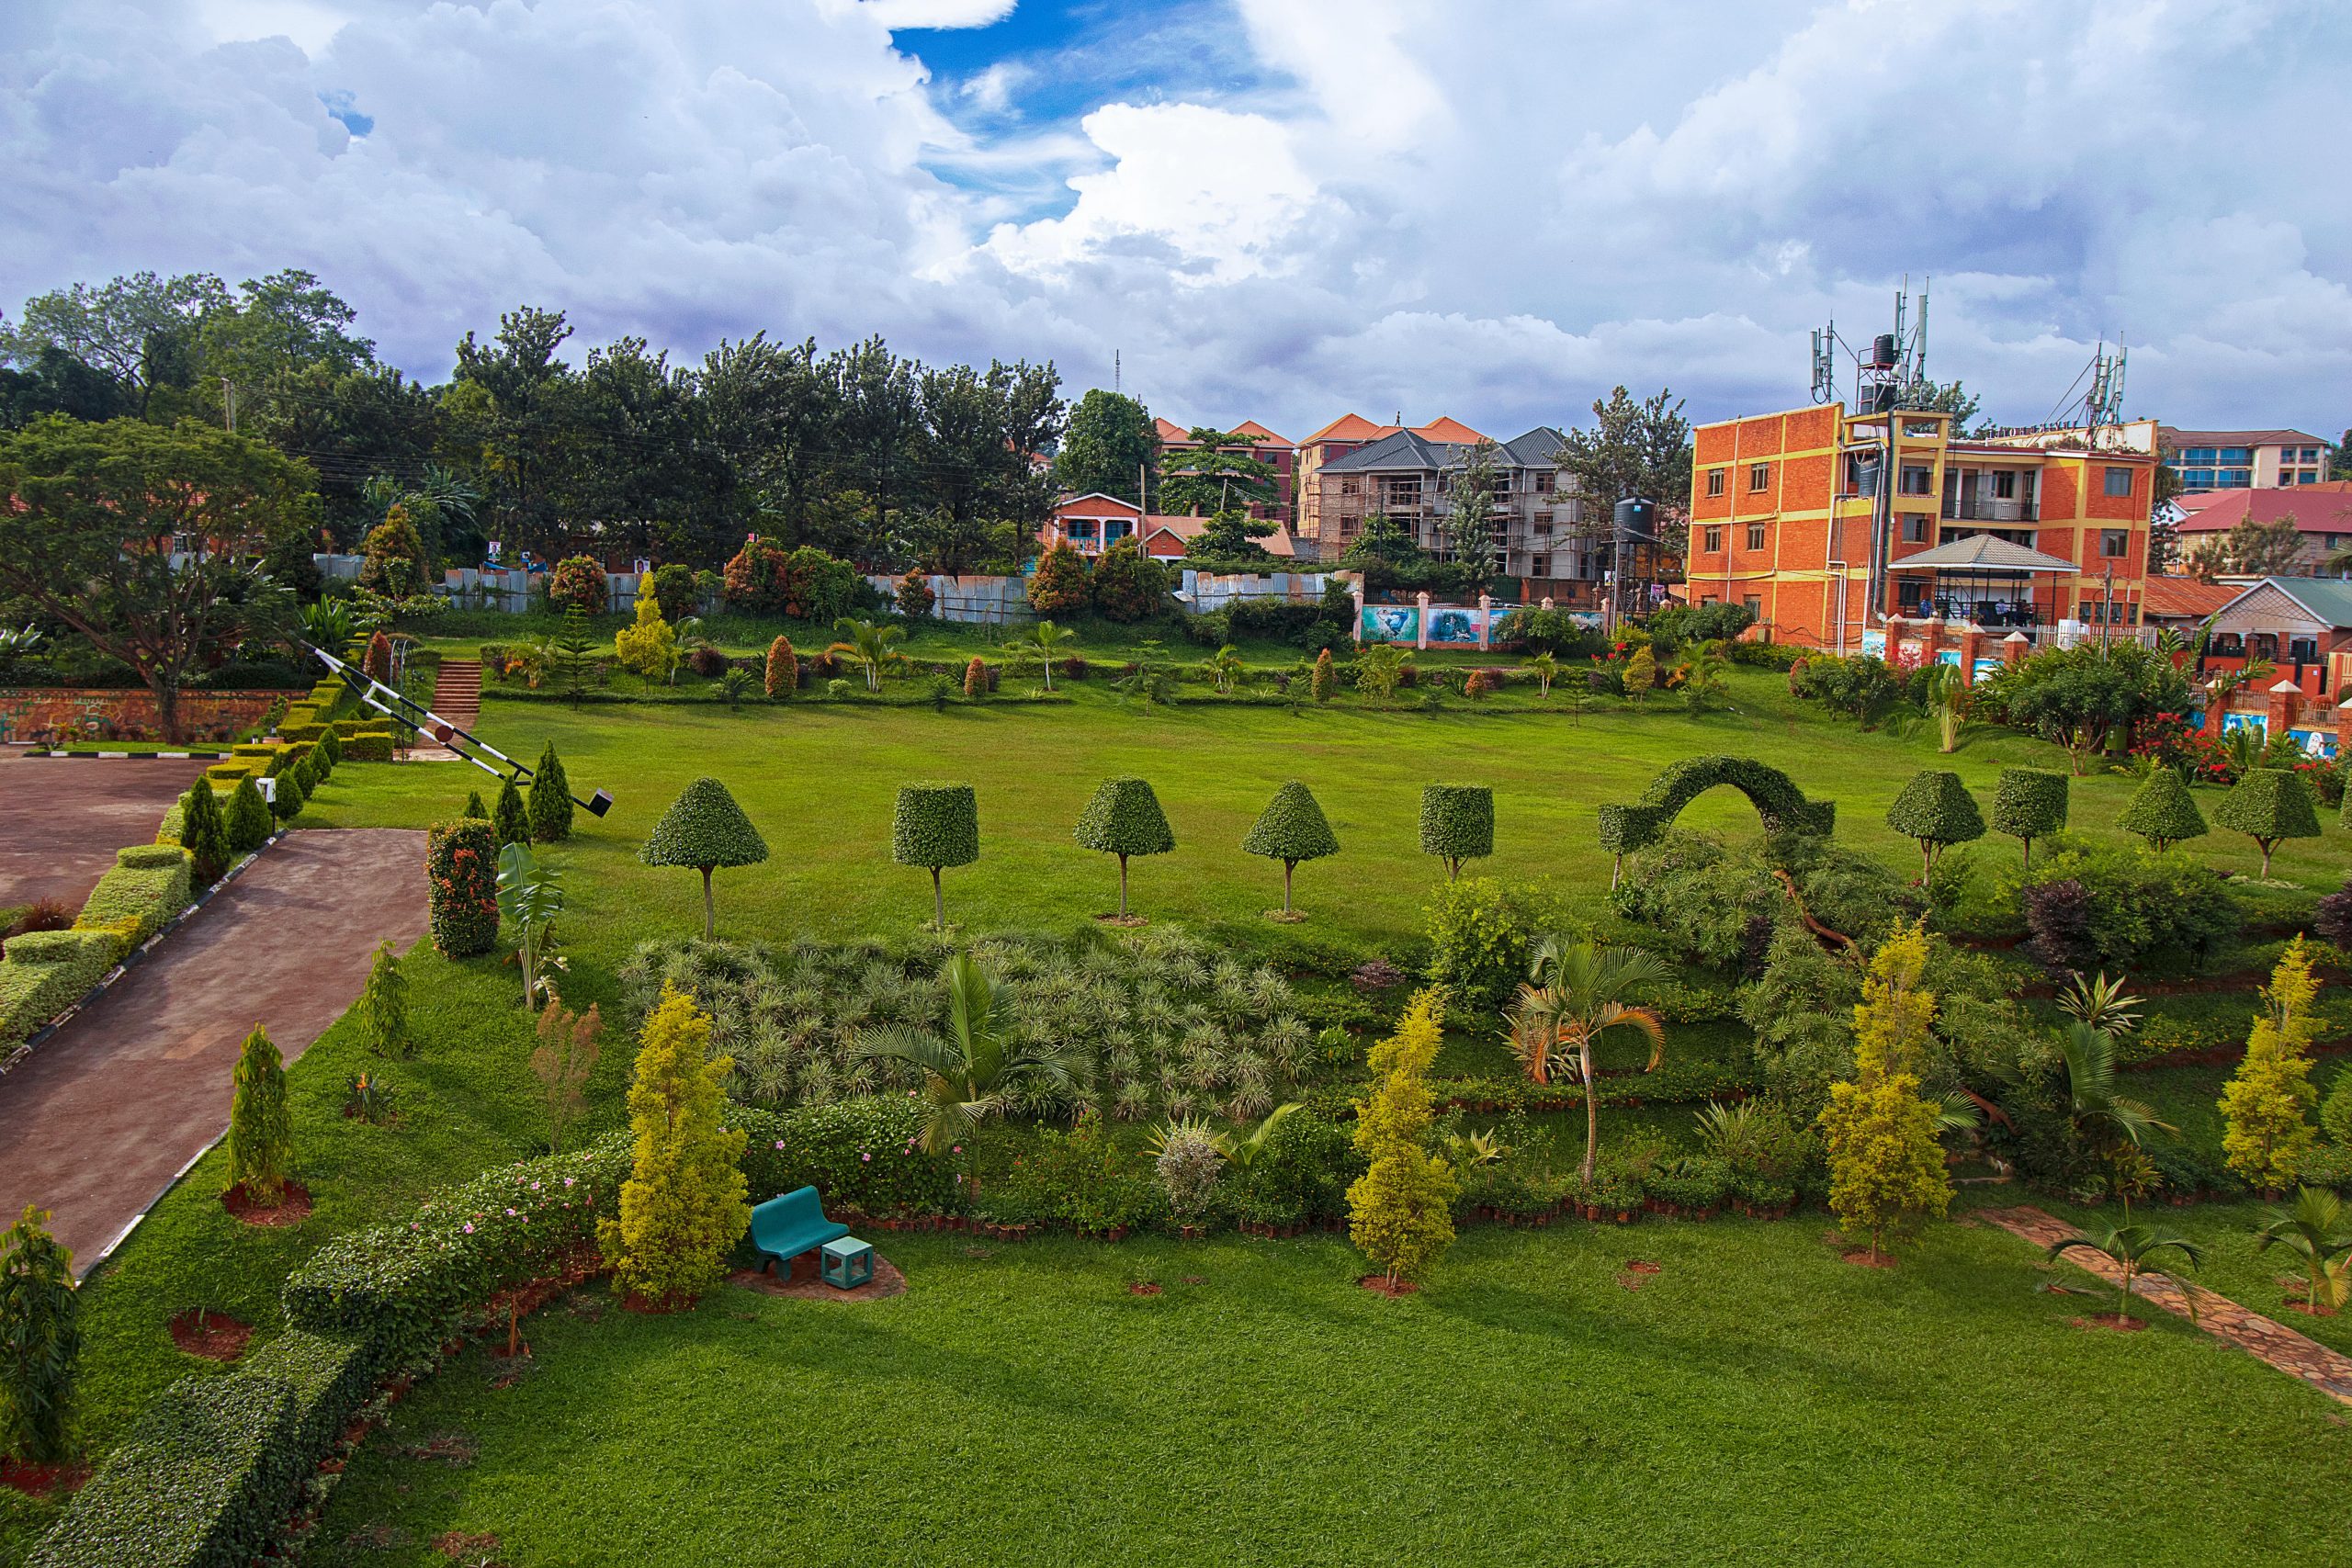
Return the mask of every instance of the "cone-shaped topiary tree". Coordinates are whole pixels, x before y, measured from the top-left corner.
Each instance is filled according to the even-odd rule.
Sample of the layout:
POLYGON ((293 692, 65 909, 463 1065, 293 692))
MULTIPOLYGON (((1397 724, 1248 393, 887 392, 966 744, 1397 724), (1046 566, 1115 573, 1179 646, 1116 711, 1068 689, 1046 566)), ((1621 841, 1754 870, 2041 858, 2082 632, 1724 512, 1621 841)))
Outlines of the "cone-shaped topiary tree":
POLYGON ((252 1205, 272 1208, 282 1201, 292 1159, 292 1131, 281 1057, 264 1027, 257 1024, 245 1040, 233 1073, 233 1090, 228 1142, 231 1182, 252 1205))
POLYGON ((704 776, 693 781, 662 816, 640 852, 640 860, 650 865, 691 867, 702 873, 706 905, 705 941, 715 939, 715 913, 710 877, 716 868, 748 865, 766 861, 769 851, 763 839, 724 785, 714 778, 704 776))
POLYGON ((290 823, 306 804, 307 795, 300 776, 300 766, 284 770, 275 777, 269 805, 271 812, 279 821, 290 823))
POLYGON ((941 870, 972 863, 978 857, 979 842, 976 792, 968 784, 919 783, 902 785, 898 793, 893 824, 892 852, 896 863, 930 869, 934 886, 934 930, 945 930, 941 870))
POLYGON ((492 822, 494 842, 500 850, 511 843, 530 841, 531 834, 528 812, 523 794, 511 775, 504 781, 493 811, 483 815, 492 822))
POLYGON ((2256 840, 2262 851, 2262 876, 2268 878, 2272 853, 2277 844, 2290 838, 2318 837, 2322 833, 2311 788, 2299 773, 2281 769, 2257 768, 2249 771, 2218 805, 2212 820, 2219 826, 2245 833, 2256 840))
POLYGON ((73 1389, 81 1345, 77 1293, 71 1271, 72 1254, 47 1231, 50 1214, 28 1203, 16 1224, 0 1235, 0 1455, 40 1465, 66 1459, 73 1389))
POLYGON ((463 958, 487 953, 496 945, 499 923, 496 892, 496 848, 490 823, 476 818, 463 818, 434 825, 428 830, 427 857, 429 926, 435 948, 446 957, 463 958))
POLYGON ((1103 782, 1076 824, 1074 836, 1084 848, 1117 855, 1120 871, 1119 919, 1127 919, 1128 859, 1132 855, 1149 855, 1171 852, 1176 847, 1172 830, 1148 782, 1137 777, 1119 777, 1103 782))
POLYGON ((2180 842, 2205 835, 2210 829, 2185 781, 2172 768, 2159 766, 2148 776, 2118 820, 2118 826, 2146 840, 2151 849, 2160 853, 2180 842))
POLYGON ((773 640, 767 654, 763 672, 763 685, 767 696, 773 700, 788 699, 797 689, 798 682, 798 663, 795 650, 787 637, 780 635, 773 640))
POLYGON ((485 806, 478 790, 474 790, 469 793, 460 816, 486 820, 490 819, 490 812, 485 806))
POLYGON ((1244 852, 1282 861, 1284 872, 1284 901, 1280 918, 1295 918, 1292 903, 1293 871, 1297 863, 1336 853, 1340 847, 1315 797, 1304 784, 1294 780, 1282 785, 1244 840, 1244 852))
POLYGON ((1999 832, 2019 838, 2023 844, 2023 865, 2030 869, 2031 841, 2062 830, 2067 822, 2070 782, 2067 775, 2041 770, 2014 767, 2004 769, 1997 783, 1992 815, 1992 827, 1999 832))
POLYGON ((1310 680, 1310 695, 1318 704, 1329 702, 1334 693, 1336 684, 1336 671, 1329 648, 1326 647, 1319 651, 1313 666, 1310 680))
POLYGON ((322 784, 331 778, 335 761, 323 738, 312 744, 304 760, 315 783, 322 784))
POLYGON ((557 842, 570 836, 573 807, 564 770, 551 741, 548 742, 536 770, 528 794, 528 818, 533 842, 557 842))
POLYGON ((738 1164, 747 1134, 725 1126, 721 1081, 732 1066, 731 1057, 709 1055, 711 1020, 666 981, 660 1002, 646 1021, 628 1096, 634 1146, 633 1169, 621 1190, 618 1217, 598 1223, 599 1247, 623 1292, 662 1309, 680 1308, 724 1278, 726 1255, 749 1224, 745 1178, 738 1164))
POLYGON ((270 810, 254 781, 249 776, 241 781, 230 798, 224 818, 229 845, 232 852, 240 855, 254 852, 265 844, 274 830, 275 823, 270 810))
POLYGON ((226 869, 232 852, 224 815, 209 780, 199 778, 181 798, 180 844, 192 857, 198 884, 208 885, 219 878, 226 869))
POLYGON ((1955 773, 1929 770, 1919 773, 1905 786, 1888 810, 1886 819, 1891 829, 1919 842, 1923 856, 1923 881, 1943 848, 1981 838, 1986 829, 1975 802, 1955 773))
POLYGON ((1424 853, 1442 858, 1446 864, 1450 881, 1457 878, 1463 861, 1488 857, 1494 852, 1494 793, 1488 786, 1430 784, 1422 791, 1419 822, 1420 847, 1424 853))
POLYGON ((390 941, 384 941, 376 950, 371 967, 356 1009, 372 1051, 387 1057, 403 1057, 413 1054, 408 1021, 407 981, 390 941))
POLYGON ((985 698, 989 690, 988 668, 980 656, 975 654, 967 663, 963 680, 963 692, 967 702, 978 702, 985 698))
POLYGON ((338 730, 334 724, 329 724, 322 734, 319 744, 325 750, 331 773, 333 766, 339 765, 343 758, 343 747, 338 730))
POLYGON ((363 659, 363 671, 369 679, 387 685, 392 684, 392 648, 388 635, 380 628, 370 637, 363 659))

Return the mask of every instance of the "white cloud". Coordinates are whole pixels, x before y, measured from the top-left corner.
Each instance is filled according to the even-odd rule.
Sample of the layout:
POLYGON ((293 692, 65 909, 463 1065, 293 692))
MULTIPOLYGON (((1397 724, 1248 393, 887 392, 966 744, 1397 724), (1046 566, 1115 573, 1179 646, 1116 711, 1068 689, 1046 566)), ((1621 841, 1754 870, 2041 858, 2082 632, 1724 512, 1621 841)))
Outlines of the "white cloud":
POLYGON ((522 301, 569 308, 588 342, 631 331, 688 351, 758 327, 838 343, 876 330, 926 356, 1055 355, 1079 387, 1107 377, 1114 348, 1159 412, 1190 422, 1258 417, 1296 434, 1343 411, 1450 412, 1493 430, 1571 418, 1612 384, 1672 385, 1713 416, 1802 397, 1806 329, 1834 314, 1851 334, 1881 329, 1896 279, 1935 274, 1929 369, 1967 378, 2004 419, 2041 415, 2104 335, 2132 343, 2132 409, 2190 423, 2343 424, 2352 377, 2352 209, 2331 198, 2324 136, 2352 104, 2352 8, 2334 0, 2152 0, 2090 12, 2036 0, 1816 0, 1800 10, 1715 0, 1657 7, 1623 0, 1233 0, 1257 79, 1183 95, 1123 91, 1073 119, 1039 109, 1084 86, 1020 56, 941 86, 892 42, 891 27, 985 25, 1007 0, 17 0, 0 30, 0 305, 71 279, 134 269, 311 267, 361 306, 364 329, 413 370, 444 372, 454 340, 522 301), (356 140, 321 96, 373 123, 356 140))

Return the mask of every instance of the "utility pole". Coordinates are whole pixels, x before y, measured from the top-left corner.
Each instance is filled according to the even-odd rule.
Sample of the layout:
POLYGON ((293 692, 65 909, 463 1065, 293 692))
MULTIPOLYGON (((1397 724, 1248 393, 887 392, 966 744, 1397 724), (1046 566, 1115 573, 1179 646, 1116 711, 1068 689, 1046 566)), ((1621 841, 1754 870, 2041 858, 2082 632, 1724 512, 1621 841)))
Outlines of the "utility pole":
POLYGON ((2104 654, 2109 645, 2109 629, 2112 621, 2112 595, 2113 564, 2109 562, 2103 571, 2103 601, 2100 646, 2104 654))

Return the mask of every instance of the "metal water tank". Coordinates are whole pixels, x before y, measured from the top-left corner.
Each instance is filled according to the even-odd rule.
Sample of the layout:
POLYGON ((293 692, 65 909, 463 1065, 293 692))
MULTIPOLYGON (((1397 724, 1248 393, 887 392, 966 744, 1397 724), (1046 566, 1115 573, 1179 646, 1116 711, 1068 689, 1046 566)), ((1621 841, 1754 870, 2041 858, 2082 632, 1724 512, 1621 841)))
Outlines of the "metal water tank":
POLYGON ((1657 504, 1650 499, 1632 497, 1620 500, 1614 503, 1612 517, 1615 537, 1622 538, 1656 539, 1657 504))
POLYGON ((1889 368, 1897 362, 1897 341, 1894 333, 1881 333, 1873 339, 1867 365, 1872 368, 1889 368))

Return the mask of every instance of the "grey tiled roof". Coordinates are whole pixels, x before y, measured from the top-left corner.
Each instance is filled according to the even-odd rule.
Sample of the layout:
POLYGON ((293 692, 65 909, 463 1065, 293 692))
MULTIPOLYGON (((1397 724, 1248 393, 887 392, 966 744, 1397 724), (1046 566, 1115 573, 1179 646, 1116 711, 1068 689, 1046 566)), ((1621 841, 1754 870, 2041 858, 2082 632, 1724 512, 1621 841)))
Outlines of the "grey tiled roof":
MULTIPOLYGON (((1322 465, 1323 473, 1359 473, 1386 471, 1433 471, 1462 467, 1472 449, 1468 445, 1429 441, 1409 430, 1402 430, 1322 465)), ((1497 460, 1509 468, 1550 468, 1565 438, 1557 429, 1540 425, 1508 442, 1497 444, 1497 460)))

